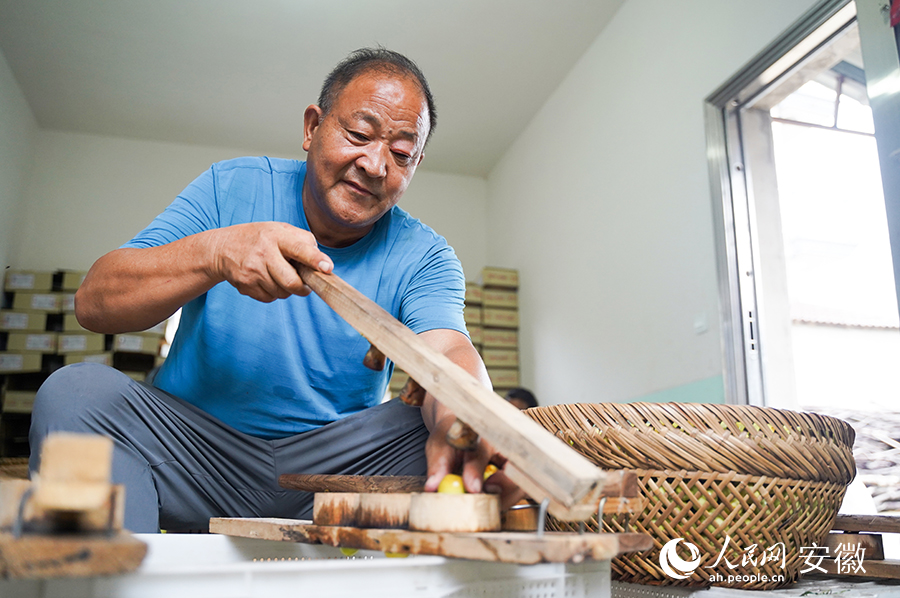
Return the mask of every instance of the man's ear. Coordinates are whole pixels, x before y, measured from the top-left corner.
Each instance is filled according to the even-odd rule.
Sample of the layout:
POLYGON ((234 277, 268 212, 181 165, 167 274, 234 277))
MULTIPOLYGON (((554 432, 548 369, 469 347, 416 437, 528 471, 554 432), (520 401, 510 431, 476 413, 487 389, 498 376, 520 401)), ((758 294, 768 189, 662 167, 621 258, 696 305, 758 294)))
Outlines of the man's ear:
POLYGON ((424 157, 425 156, 424 151, 419 157, 416 163, 416 168, 420 164, 424 157))
POLYGON ((316 130, 321 123, 324 116, 321 108, 316 105, 309 105, 304 112, 304 128, 303 126, 304 137, 302 146, 304 151, 309 151, 312 138, 316 130))

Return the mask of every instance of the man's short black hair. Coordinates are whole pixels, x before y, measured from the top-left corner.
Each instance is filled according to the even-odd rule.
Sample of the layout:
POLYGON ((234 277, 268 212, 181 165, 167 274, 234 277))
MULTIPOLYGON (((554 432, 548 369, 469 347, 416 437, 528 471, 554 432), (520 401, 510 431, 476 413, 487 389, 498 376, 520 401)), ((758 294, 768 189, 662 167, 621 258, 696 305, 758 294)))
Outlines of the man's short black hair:
POLYGON ((342 90, 357 76, 374 71, 390 75, 408 77, 417 81, 426 100, 429 114, 429 126, 426 144, 435 128, 437 116, 433 97, 424 74, 414 62, 400 53, 380 47, 359 49, 353 52, 333 69, 325 79, 317 102, 324 114, 328 113, 342 90))
POLYGON ((524 388, 515 388, 509 390, 506 394, 506 400, 508 401, 512 399, 518 399, 524 402, 527 408, 537 407, 538 405, 537 401, 533 393, 524 388))

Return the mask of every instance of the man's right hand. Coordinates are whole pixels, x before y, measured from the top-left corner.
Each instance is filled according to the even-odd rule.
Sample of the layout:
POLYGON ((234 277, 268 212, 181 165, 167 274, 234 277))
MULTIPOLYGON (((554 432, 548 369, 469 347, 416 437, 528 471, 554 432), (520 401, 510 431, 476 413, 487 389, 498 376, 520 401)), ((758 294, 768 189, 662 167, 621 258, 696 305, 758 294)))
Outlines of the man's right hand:
POLYGON ((291 263, 300 262, 325 273, 332 272, 332 260, 320 250, 311 232, 278 222, 259 222, 208 230, 161 246, 149 248, 121 248, 104 255, 93 265, 75 296, 76 317, 83 327, 96 332, 111 334, 144 330, 166 319, 186 303, 218 284, 226 280, 243 294, 261 301, 269 302, 295 294, 304 295, 310 294, 291 263))
POLYGON ((291 262, 302 263, 324 273, 330 273, 334 268, 330 258, 320 250, 312 233, 281 222, 261 222, 237 225, 221 229, 215 238, 214 255, 212 261, 215 271, 212 277, 227 281, 243 294, 263 302, 269 302, 295 295, 307 296, 311 291, 303 282, 291 262))

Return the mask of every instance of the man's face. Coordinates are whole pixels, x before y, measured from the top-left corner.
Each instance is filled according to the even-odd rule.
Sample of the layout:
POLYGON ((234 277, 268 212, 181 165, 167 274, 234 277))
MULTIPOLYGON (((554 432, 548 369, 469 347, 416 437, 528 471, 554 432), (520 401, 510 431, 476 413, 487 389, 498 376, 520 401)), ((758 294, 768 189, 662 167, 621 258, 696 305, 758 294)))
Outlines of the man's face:
POLYGON ((358 75, 339 94, 327 115, 323 115, 319 106, 310 106, 305 112, 303 149, 308 152, 307 173, 303 191, 303 204, 312 231, 323 244, 335 247, 351 244, 366 234, 378 219, 396 204, 406 189, 422 156, 429 125, 427 103, 419 87, 412 79, 371 72, 358 75))

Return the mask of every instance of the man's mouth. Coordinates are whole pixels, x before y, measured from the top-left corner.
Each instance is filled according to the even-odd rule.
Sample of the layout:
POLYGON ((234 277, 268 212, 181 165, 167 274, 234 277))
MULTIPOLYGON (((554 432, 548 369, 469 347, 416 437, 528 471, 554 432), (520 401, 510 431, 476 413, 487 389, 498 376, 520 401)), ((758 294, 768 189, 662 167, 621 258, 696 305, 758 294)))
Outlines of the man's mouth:
POLYGON ((365 187, 355 182, 348 180, 342 181, 358 194, 365 195, 374 196, 375 194, 371 191, 365 187))

